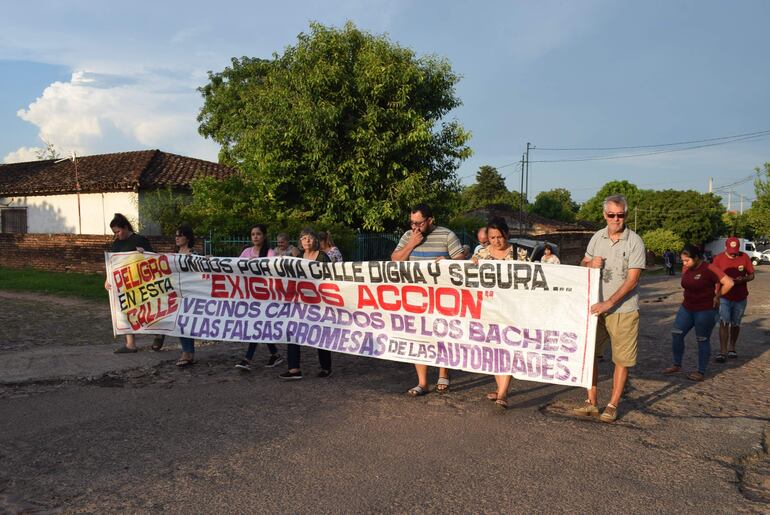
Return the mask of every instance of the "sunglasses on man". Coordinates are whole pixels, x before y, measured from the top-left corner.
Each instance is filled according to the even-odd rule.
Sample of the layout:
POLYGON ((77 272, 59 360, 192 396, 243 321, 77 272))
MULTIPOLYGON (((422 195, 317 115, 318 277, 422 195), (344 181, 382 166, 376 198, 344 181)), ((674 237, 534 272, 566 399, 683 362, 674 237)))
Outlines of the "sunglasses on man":
POLYGON ((606 213, 605 211, 605 216, 606 216, 610 219, 615 219, 616 217, 620 219, 624 219, 626 217, 626 213, 606 213))

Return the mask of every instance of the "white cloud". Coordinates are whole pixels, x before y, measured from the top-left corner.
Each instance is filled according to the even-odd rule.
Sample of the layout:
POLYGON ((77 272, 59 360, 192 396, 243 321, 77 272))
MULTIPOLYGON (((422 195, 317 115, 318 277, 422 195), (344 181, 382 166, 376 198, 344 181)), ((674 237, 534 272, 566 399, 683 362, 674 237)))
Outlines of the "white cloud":
POLYGON ((126 77, 80 71, 73 73, 69 82, 56 82, 48 86, 34 102, 17 113, 20 118, 37 126, 41 140, 52 142, 62 152, 76 151, 79 155, 156 148, 212 160, 216 160, 217 146, 198 136, 196 116, 201 100, 199 95, 191 85, 193 81, 190 77, 178 77, 154 74, 143 74, 126 77))
POLYGON ((13 163, 33 161, 38 160, 38 153, 44 151, 44 149, 37 147, 20 147, 20 148, 7 154, 3 159, 3 163, 8 164, 13 163))

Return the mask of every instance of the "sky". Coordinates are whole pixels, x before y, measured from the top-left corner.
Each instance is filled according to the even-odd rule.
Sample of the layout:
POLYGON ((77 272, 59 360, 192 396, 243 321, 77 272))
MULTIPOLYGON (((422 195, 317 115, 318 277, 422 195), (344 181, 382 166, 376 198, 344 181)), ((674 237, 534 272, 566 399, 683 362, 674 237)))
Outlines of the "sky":
POLYGON ((519 162, 528 142, 535 148, 530 151, 529 195, 559 187, 568 189, 576 201, 585 201, 609 180, 627 180, 643 188, 708 190, 709 176, 727 207, 728 193, 732 209, 748 208, 754 192, 750 178, 754 168, 770 160, 770 39, 767 34, 770 3, 764 0, 654 0, 492 1, 428 0, 226 1, 171 0, 118 3, 88 0, 3 0, 0 31, 0 162, 36 160, 35 150, 50 142, 63 152, 81 155, 159 148, 164 151, 216 161, 218 145, 198 135, 196 117, 203 100, 196 89, 206 83, 208 71, 220 71, 236 56, 267 58, 296 42, 297 34, 308 31, 310 20, 339 28, 349 19, 359 28, 413 49, 418 55, 433 54, 446 58, 462 79, 456 88, 463 105, 449 114, 471 132, 473 156, 461 164, 458 174, 463 184, 471 184, 480 165, 497 166, 512 190, 520 188, 519 162), (546 150, 557 148, 594 148, 606 150, 546 150))

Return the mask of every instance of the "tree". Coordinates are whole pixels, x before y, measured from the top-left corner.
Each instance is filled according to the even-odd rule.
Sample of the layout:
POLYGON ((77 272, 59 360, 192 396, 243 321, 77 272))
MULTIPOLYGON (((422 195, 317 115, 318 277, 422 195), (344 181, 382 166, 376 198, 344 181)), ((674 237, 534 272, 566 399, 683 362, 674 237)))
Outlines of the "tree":
POLYGON ((313 23, 308 34, 299 34, 296 44, 269 60, 249 58, 232 59, 232 65, 219 73, 209 73, 209 83, 200 89, 205 101, 199 116, 199 132, 223 145, 219 160, 242 171, 244 190, 259 190, 271 215, 300 210, 313 219, 323 219, 372 230, 393 229, 403 221, 408 207, 418 202, 430 202, 440 211, 459 188, 455 172, 462 160, 470 156, 469 135, 456 120, 445 121, 446 114, 461 104, 454 90, 459 79, 446 60, 434 56, 416 57, 412 51, 391 42, 385 37, 362 32, 349 22, 341 30, 313 23))
POLYGON ((722 221, 726 231, 725 234, 732 235, 748 239, 752 239, 756 236, 756 232, 751 224, 751 220, 748 212, 744 213, 724 212, 722 215, 722 221))
POLYGON ((574 221, 578 210, 578 205, 572 200, 570 192, 563 188, 557 188, 547 191, 543 191, 538 194, 532 207, 531 212, 551 219, 572 222, 574 221))
POLYGON ((621 181, 611 181, 607 183, 590 199, 583 204, 577 214, 577 219, 600 223, 604 223, 603 214, 603 203, 605 198, 612 195, 623 194, 626 198, 629 205, 629 212, 637 205, 643 192, 635 185, 625 180, 621 181))
POLYGON ((517 192, 512 192, 507 189, 504 178, 497 169, 491 166, 485 165, 480 167, 476 175, 476 182, 472 185, 463 188, 460 194, 460 205, 459 212, 465 212, 486 207, 490 205, 505 205, 510 206, 515 210, 519 210, 519 204, 520 194, 517 192))
POLYGON ((645 245, 646 249, 651 251, 660 256, 667 250, 671 250, 678 253, 682 250, 684 243, 679 236, 678 236, 670 230, 661 228, 646 232, 642 237, 645 245))
POLYGON ((756 198, 752 204, 751 208, 747 211, 746 216, 749 223, 757 235, 766 236, 770 235, 770 163, 764 163, 762 168, 758 167, 754 169, 757 175, 755 182, 755 192, 756 198))
POLYGON ((720 197, 710 193, 703 194, 692 190, 683 191, 675 190, 666 190, 658 191, 646 190, 641 192, 641 197, 635 210, 631 212, 628 222, 629 226, 636 229, 640 234, 661 228, 670 230, 686 243, 700 244, 710 241, 724 232, 724 224, 721 217, 724 212, 720 197))
POLYGON ((54 144, 44 139, 45 147, 41 149, 39 148, 35 150, 35 154, 38 160, 53 160, 61 158, 61 154, 54 144))

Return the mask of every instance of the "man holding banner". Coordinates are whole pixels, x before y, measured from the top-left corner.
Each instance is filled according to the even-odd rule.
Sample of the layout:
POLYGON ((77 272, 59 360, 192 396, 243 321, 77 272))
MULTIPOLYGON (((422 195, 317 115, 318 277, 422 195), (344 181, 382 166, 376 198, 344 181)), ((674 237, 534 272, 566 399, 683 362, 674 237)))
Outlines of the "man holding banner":
MULTIPOLYGON (((581 266, 601 269, 601 283, 598 303, 591 306, 591 313, 599 317, 597 328, 595 356, 602 356, 608 338, 611 342, 612 358, 615 365, 611 398, 600 418, 604 422, 615 422, 616 413, 628 375, 628 368, 636 365, 639 322, 638 285, 641 273, 645 266, 645 248, 642 239, 623 224, 629 207, 624 195, 614 195, 604 199, 603 214, 607 227, 595 233, 589 243, 581 266)), ((582 416, 599 416, 597 387, 598 367, 594 366, 591 386, 587 391, 587 399, 583 406, 575 409, 574 414, 582 416)))
MULTIPOLYGON (((411 230, 405 232, 391 256, 391 261, 412 261, 419 260, 436 261, 447 258, 454 259, 465 259, 462 246, 456 235, 449 229, 434 225, 432 210, 427 204, 419 204, 411 209, 410 220, 411 230)), ((427 365, 421 364, 415 364, 416 371, 418 378, 418 385, 409 390, 408 394, 415 397, 428 393, 427 365)), ((436 388, 439 393, 445 393, 449 388, 450 382, 447 368, 439 368, 439 377, 436 388)))

